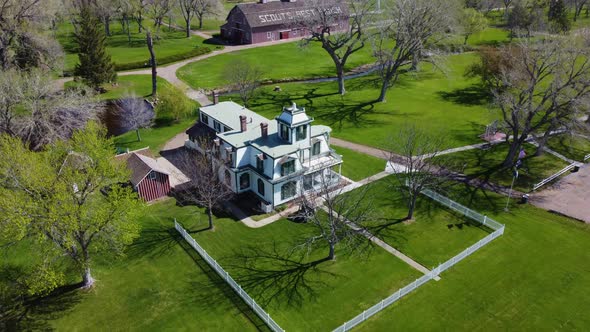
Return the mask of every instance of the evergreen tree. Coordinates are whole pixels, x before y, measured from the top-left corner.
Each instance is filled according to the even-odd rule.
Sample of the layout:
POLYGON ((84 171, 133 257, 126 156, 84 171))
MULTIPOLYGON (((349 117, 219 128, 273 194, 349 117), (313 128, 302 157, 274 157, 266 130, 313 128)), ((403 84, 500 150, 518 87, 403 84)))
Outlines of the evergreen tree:
POLYGON ((554 32, 566 32, 570 30, 571 26, 570 22, 567 15, 567 10, 565 4, 563 0, 551 0, 548 14, 548 18, 551 24, 551 27, 554 32))
POLYGON ((110 56, 106 51, 106 37, 100 20, 93 12, 89 4, 81 6, 78 25, 79 26, 74 35, 75 40, 78 45, 79 64, 76 66, 74 74, 83 79, 85 83, 94 88, 99 89, 101 84, 109 82, 115 81, 117 77, 114 66, 110 56))

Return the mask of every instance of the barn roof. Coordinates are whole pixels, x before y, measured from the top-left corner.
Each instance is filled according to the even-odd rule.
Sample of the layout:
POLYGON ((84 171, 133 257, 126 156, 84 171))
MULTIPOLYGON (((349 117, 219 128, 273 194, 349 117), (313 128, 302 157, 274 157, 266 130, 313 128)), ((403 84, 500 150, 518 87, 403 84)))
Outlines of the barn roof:
POLYGON ((152 170, 163 174, 170 175, 170 173, 158 164, 157 161, 149 157, 136 153, 132 153, 127 160, 127 166, 132 172, 130 182, 136 187, 152 170))
POLYGON ((335 16, 349 17, 348 8, 344 2, 337 0, 325 0, 317 2, 313 1, 298 0, 293 2, 281 1, 270 1, 266 3, 247 3, 239 4, 234 7, 242 11, 248 22, 251 28, 255 28, 278 25, 288 25, 293 23, 300 19, 304 19, 318 15, 316 10, 319 6, 330 13, 335 16))

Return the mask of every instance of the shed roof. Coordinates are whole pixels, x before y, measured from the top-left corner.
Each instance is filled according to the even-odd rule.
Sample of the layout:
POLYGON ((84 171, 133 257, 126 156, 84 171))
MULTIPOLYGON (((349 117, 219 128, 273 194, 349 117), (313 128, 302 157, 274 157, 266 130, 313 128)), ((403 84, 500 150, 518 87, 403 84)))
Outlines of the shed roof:
POLYGON ((159 173, 170 175, 168 171, 164 168, 159 165, 156 160, 140 154, 136 153, 132 153, 127 160, 127 166, 132 172, 131 178, 130 180, 133 185, 136 186, 153 170, 159 173))
POLYGON ((275 1, 270 1, 266 3, 250 3, 238 4, 234 9, 239 9, 245 16, 251 28, 255 28, 278 25, 288 25, 297 22, 297 20, 304 19, 318 15, 317 10, 319 6, 332 15, 347 18, 349 15, 348 8, 344 2, 339 0, 325 0, 317 2, 311 1, 298 0, 293 2, 275 1))

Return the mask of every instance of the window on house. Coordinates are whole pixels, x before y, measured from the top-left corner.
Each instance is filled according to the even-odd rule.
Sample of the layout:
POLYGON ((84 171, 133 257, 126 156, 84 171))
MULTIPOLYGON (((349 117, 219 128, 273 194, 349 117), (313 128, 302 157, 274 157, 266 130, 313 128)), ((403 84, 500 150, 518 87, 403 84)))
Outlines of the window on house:
POLYGON ((286 125, 282 124, 280 126, 280 137, 284 140, 289 140, 289 129, 286 125))
POLYGON ((267 39, 271 39, 272 37, 272 32, 267 32, 267 39))
POLYGON ((265 189, 264 182, 260 179, 258 179, 257 182, 257 186, 258 192, 261 196, 265 196, 265 189))
POLYGON ((240 189, 242 190, 246 189, 250 187, 250 177, 249 173, 242 173, 244 174, 240 175, 240 189))
POLYGON ((296 194, 296 184, 295 180, 290 182, 286 183, 281 187, 281 199, 284 200, 295 196, 296 194))
POLYGON ((321 148, 321 142, 317 141, 319 142, 315 142, 312 147, 312 155, 315 156, 320 154, 321 148))
POLYGON ((218 121, 214 121, 214 129, 218 132, 222 131, 221 130, 221 125, 218 121))
POLYGON ((209 123, 209 118, 206 114, 202 113, 201 114, 201 120, 203 123, 208 125, 209 123))
POLYGON ((295 172, 295 160, 291 160, 286 162, 281 165, 281 176, 285 176, 295 172))
POLYGON ((155 180, 156 178, 156 172, 152 171, 147 175, 149 176, 147 176, 149 180, 155 180))
POLYGON ((303 140, 307 138, 307 125, 303 125, 296 128, 296 140, 298 141, 303 140))
POLYGON ((256 160, 256 167, 259 172, 263 173, 264 171, 264 159, 257 157, 256 160))

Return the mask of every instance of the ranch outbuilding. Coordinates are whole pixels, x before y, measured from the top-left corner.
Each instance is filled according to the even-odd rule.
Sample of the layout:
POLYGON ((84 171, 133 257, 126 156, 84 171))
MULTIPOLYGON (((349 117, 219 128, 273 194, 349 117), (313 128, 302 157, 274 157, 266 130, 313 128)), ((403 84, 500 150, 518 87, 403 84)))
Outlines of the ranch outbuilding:
POLYGON ((338 0, 328 0, 319 2, 312 0, 296 0, 273 1, 262 0, 257 3, 245 3, 236 5, 229 13, 225 24, 221 26, 221 34, 222 38, 234 44, 253 44, 293 38, 304 37, 310 33, 304 28, 302 22, 307 21, 312 22, 321 18, 319 11, 328 16, 332 25, 331 32, 347 30, 349 26, 349 13, 347 5, 343 2, 338 0))

